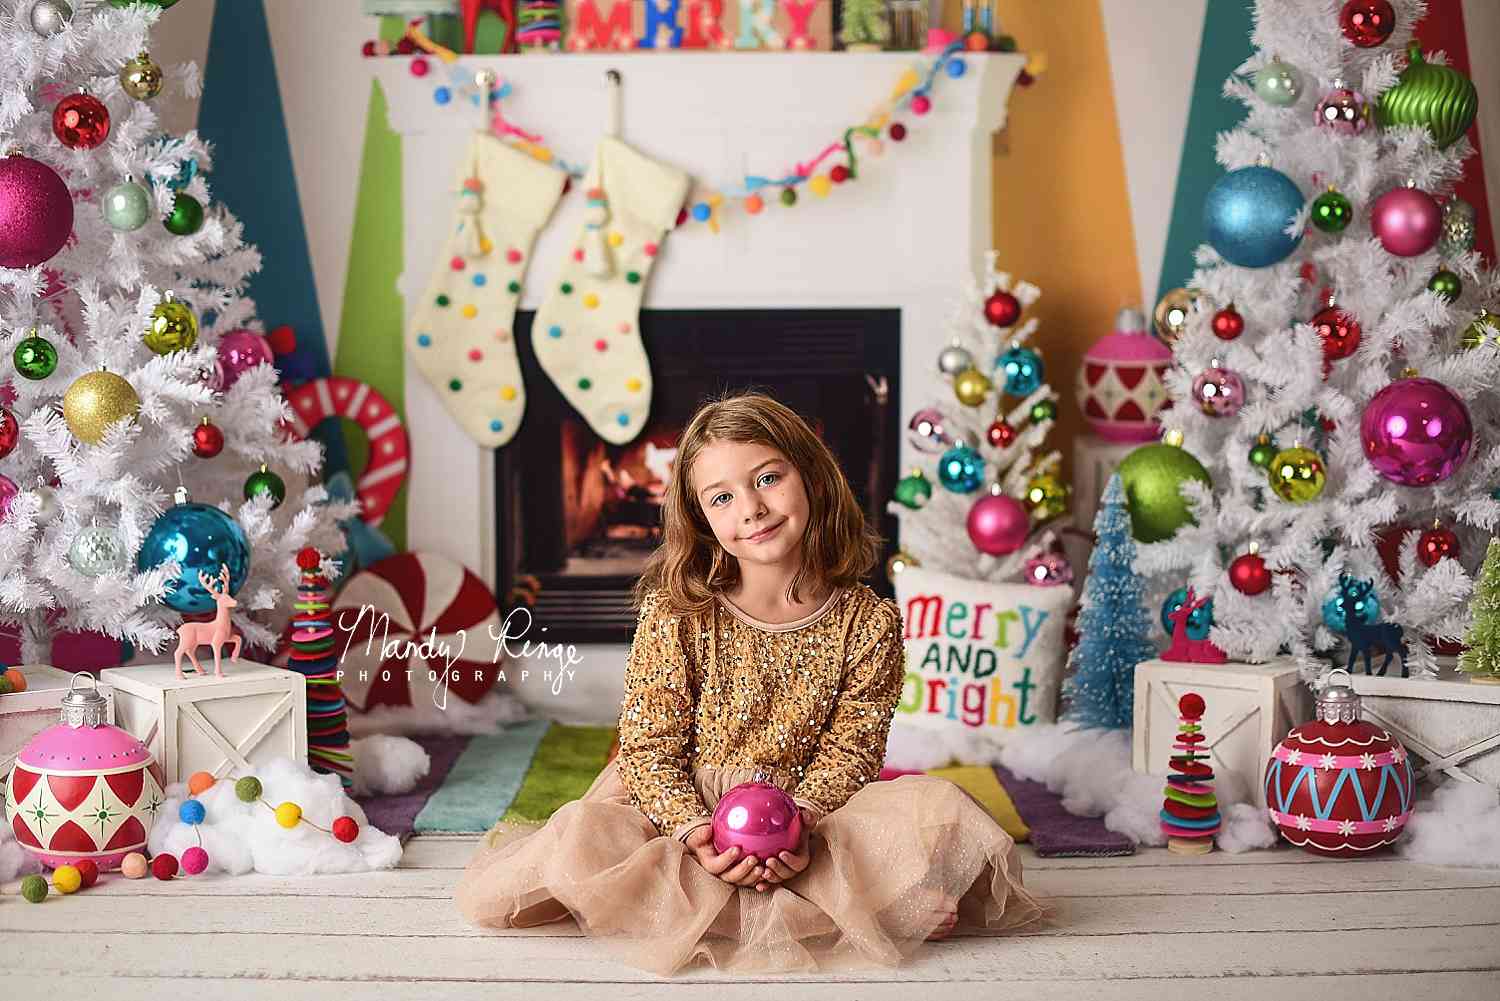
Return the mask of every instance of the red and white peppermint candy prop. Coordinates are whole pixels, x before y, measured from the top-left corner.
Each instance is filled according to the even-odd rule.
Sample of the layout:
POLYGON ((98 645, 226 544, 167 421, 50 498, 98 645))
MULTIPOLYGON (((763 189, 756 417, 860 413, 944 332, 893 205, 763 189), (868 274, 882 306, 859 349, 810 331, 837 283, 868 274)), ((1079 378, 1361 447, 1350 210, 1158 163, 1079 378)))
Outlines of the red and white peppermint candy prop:
POLYGON ((464 566, 441 556, 426 552, 396 554, 354 575, 343 588, 334 604, 333 621, 340 638, 335 651, 340 655, 341 682, 347 703, 362 712, 381 706, 445 706, 449 696, 475 704, 495 685, 499 669, 495 656, 497 636, 501 635, 501 619, 495 598, 484 583, 464 566))
POLYGON ((363 522, 378 527, 405 479, 409 464, 409 442, 400 416, 386 399, 368 384, 344 377, 330 377, 313 380, 290 389, 286 395, 295 413, 291 426, 297 437, 306 439, 313 428, 327 418, 346 417, 364 430, 369 442, 368 466, 358 478, 356 489, 363 522))

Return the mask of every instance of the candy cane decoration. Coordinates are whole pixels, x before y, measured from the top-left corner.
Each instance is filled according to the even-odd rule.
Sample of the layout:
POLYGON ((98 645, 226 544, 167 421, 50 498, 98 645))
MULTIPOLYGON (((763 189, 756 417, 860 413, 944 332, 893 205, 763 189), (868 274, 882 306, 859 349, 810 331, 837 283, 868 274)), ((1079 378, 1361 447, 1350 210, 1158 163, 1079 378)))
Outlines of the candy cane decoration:
POLYGON ((379 526, 405 479, 409 463, 409 442, 400 416, 385 398, 368 384, 344 377, 326 377, 299 385, 286 393, 295 413, 290 426, 299 438, 306 439, 314 426, 331 417, 346 417, 365 431, 369 444, 369 462, 355 485, 362 520, 372 526, 379 526))

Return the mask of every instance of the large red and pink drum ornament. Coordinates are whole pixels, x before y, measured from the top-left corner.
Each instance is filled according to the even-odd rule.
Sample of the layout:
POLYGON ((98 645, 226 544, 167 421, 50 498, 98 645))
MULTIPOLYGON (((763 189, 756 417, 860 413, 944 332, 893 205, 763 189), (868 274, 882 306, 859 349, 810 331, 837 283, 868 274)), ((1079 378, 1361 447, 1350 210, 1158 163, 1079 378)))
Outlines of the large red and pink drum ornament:
POLYGON ((1313 853, 1338 857, 1359 857, 1395 843, 1410 816, 1414 798, 1414 774, 1405 748, 1388 731, 1360 718, 1360 699, 1351 686, 1347 671, 1336 669, 1317 698, 1315 720, 1293 728, 1272 753, 1265 775, 1265 794, 1270 817, 1288 841, 1313 853))

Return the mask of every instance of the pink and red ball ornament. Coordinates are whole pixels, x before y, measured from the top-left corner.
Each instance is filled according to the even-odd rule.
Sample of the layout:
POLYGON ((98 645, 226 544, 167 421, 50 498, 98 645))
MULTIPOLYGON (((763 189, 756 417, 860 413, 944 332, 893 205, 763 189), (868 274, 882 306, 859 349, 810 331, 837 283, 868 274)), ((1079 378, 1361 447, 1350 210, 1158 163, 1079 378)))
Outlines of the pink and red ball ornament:
POLYGON ((79 674, 63 701, 60 722, 36 735, 18 754, 5 787, 6 814, 18 843, 49 868, 90 859, 102 870, 117 869, 127 854, 143 850, 163 797, 159 769, 146 747, 128 732, 105 722, 106 701, 97 691, 80 690, 78 680, 92 675, 79 674))
POLYGON ((1426 567, 1432 567, 1445 558, 1458 559, 1460 552, 1459 538, 1451 529, 1436 525, 1422 533, 1418 540, 1417 557, 1426 567))
POLYGON ((1231 562, 1228 572, 1231 585, 1237 590, 1249 596, 1254 596, 1265 592, 1271 585, 1271 575, 1265 559, 1253 551, 1238 556, 1231 562))
POLYGON ((969 538, 976 548, 989 555, 1005 555, 1016 551, 1023 545, 1030 530, 1030 520, 1025 508, 1019 501, 1007 495, 990 493, 980 497, 970 509, 966 522, 969 538))
POLYGON ((229 332, 220 341, 217 347, 219 361, 223 371, 223 389, 228 390, 244 372, 260 364, 274 364, 274 355, 267 339, 257 332, 242 329, 229 332))
POLYGON ((950 446, 951 440, 944 428, 945 418, 942 412, 936 408, 928 407, 913 414, 908 423, 908 440, 917 450, 931 454, 940 453, 950 446))
POLYGON ((1058 586, 1072 583, 1074 576, 1071 565, 1063 554, 1052 552, 1044 552, 1025 560, 1023 576, 1026 583, 1035 586, 1058 586))
POLYGON ((790 795, 760 775, 755 780, 732 787, 717 801, 712 817, 712 831, 715 850, 722 853, 732 847, 739 847, 742 858, 749 855, 763 861, 784 851, 795 852, 800 844, 804 826, 799 808, 790 795))
POLYGON ((1211 323, 1212 332, 1220 339, 1226 341, 1231 341, 1237 338, 1243 333, 1245 326, 1243 316, 1231 304, 1217 311, 1212 318, 1211 323))
POLYGON ((1315 109, 1316 123, 1340 136, 1354 136, 1362 133, 1369 127, 1372 117, 1372 107, 1363 94, 1336 81, 1334 87, 1320 100, 1315 109))
POLYGON ((1245 390, 1243 382, 1235 372, 1215 364, 1198 375, 1192 385, 1193 395, 1203 413, 1211 417, 1229 417, 1238 412, 1245 399, 1245 390))
POLYGON ((87 93, 77 93, 63 99, 55 106, 52 124, 53 132, 64 145, 73 149, 94 149, 105 141, 110 133, 110 117, 107 107, 97 98, 87 93))
POLYGON ((1376 199, 1372 206, 1371 228, 1387 252, 1397 256, 1410 257, 1424 253, 1433 247, 1439 238, 1442 227, 1442 211, 1436 200, 1429 194, 1412 186, 1393 188, 1376 199))
POLYGON ((1156 440, 1160 433, 1158 417, 1171 403, 1163 380, 1172 363, 1172 348, 1147 332, 1145 318, 1137 310, 1125 309, 1117 317, 1114 331, 1095 342, 1085 354, 1076 382, 1076 396, 1091 431, 1107 440, 1121 442, 1147 442, 1156 440))
POLYGON ((1395 12, 1389 0, 1347 0, 1340 11, 1339 22, 1344 36, 1354 45, 1361 48, 1372 48, 1381 45, 1390 37, 1395 25, 1395 12))
POLYGON ((25 268, 37 266, 51 259, 66 243, 72 232, 74 212, 72 197, 64 181, 51 167, 40 161, 19 155, 0 156, 0 268, 25 268))
POLYGON ((1383 478, 1405 486, 1426 486, 1445 480, 1461 467, 1472 448, 1474 431, 1467 405, 1452 389, 1434 380, 1420 377, 1397 380, 1377 392, 1366 406, 1359 425, 1365 457, 1383 478))
POLYGON ((1003 290, 996 290, 985 299, 984 310, 986 318, 991 325, 1004 328, 1012 326, 1020 317, 1022 310, 1019 300, 1010 292, 1003 290))
POLYGON ((1414 775, 1405 749, 1387 730, 1361 719, 1359 696, 1352 690, 1347 672, 1336 668, 1316 700, 1315 720, 1293 728, 1274 750, 1263 778, 1268 812, 1286 840, 1313 853, 1336 857, 1364 857, 1375 850, 1395 843, 1409 818, 1414 797, 1414 775))

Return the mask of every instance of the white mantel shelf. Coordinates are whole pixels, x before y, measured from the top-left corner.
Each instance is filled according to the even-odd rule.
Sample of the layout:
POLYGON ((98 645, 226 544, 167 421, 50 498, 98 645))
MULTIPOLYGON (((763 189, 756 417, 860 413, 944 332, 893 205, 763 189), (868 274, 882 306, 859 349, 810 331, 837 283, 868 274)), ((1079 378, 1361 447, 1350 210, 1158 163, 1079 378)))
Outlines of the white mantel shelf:
MULTIPOLYGON (((895 114, 909 129, 905 142, 886 141, 882 157, 861 156, 860 178, 819 199, 803 186, 796 207, 783 208, 772 194, 762 215, 727 214, 717 235, 699 223, 672 232, 649 279, 645 303, 652 309, 897 308, 902 311, 902 414, 940 396, 934 358, 953 304, 992 244, 991 135, 1005 124, 1007 99, 1027 57, 1020 54, 963 54, 967 70, 958 80, 938 74, 928 115, 895 114)), ((877 109, 907 67, 926 68, 932 57, 919 53, 722 53, 678 52, 462 57, 465 76, 487 67, 512 88, 501 106, 508 122, 541 135, 543 143, 567 163, 584 167, 607 121, 607 70, 622 76, 620 137, 643 152, 689 172, 701 192, 738 186, 746 174, 781 177, 877 109)), ((469 442, 413 367, 407 366, 406 407, 413 454, 409 490, 409 546, 458 559, 494 586, 493 454, 469 442)), ((427 77, 412 77, 406 57, 367 60, 386 95, 391 127, 403 136, 404 272, 399 284, 410 314, 453 210, 453 174, 470 132, 483 124, 478 106, 460 97, 443 106, 433 101, 433 88, 448 82, 451 67, 432 57, 427 77)), ((575 185, 537 239, 520 306, 535 310, 580 228, 583 202, 575 185)))

